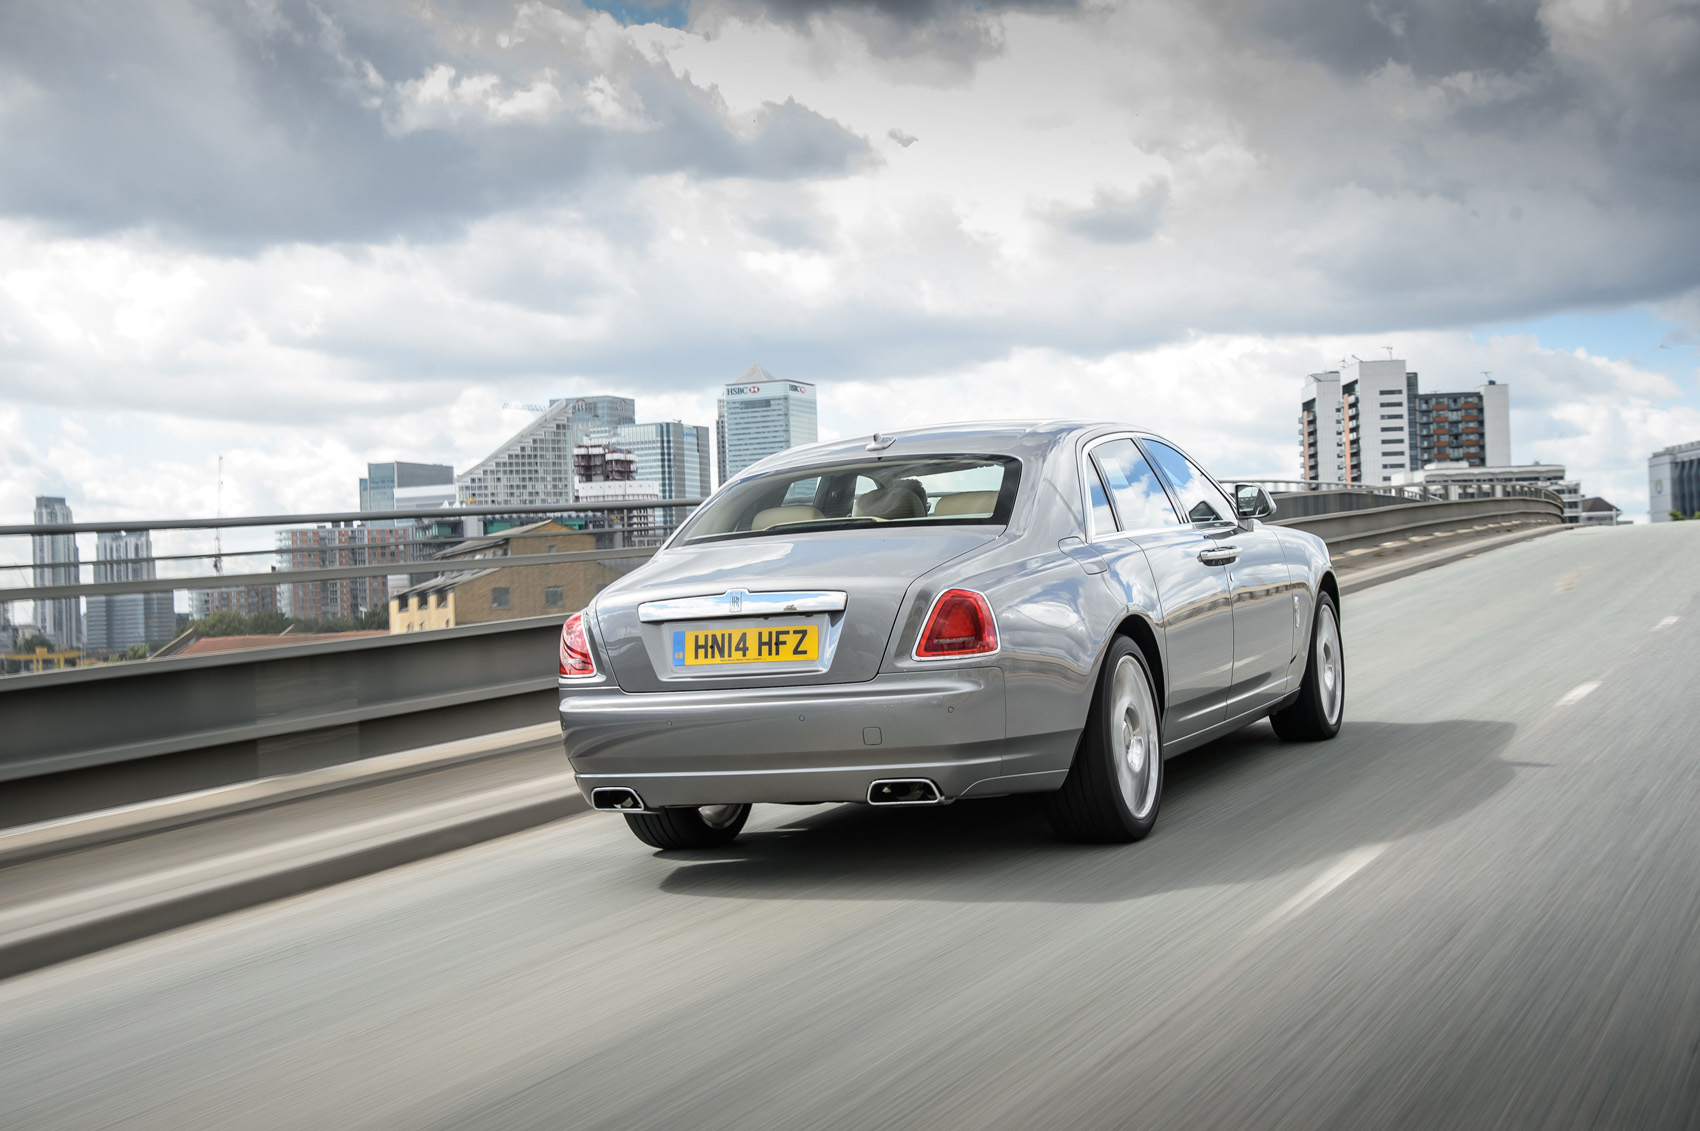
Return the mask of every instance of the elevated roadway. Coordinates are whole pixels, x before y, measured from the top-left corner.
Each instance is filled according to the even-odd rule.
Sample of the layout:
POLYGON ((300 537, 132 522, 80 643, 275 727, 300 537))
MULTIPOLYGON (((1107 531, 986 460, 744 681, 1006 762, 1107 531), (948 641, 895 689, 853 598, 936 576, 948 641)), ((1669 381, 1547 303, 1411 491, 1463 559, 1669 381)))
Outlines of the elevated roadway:
POLYGON ((1094 849, 1056 844, 1030 806, 1009 801, 900 813, 841 807, 760 810, 740 844, 713 856, 653 855, 610 818, 586 815, 0 981, 0 1126, 11 1128, 184 1127, 628 1128, 965 1127, 1695 1127, 1700 1100, 1700 771, 1694 735, 1700 732, 1700 524, 1564 531, 1347 595, 1348 724, 1334 743, 1284 747, 1263 725, 1174 762, 1159 832, 1141 845, 1094 849))

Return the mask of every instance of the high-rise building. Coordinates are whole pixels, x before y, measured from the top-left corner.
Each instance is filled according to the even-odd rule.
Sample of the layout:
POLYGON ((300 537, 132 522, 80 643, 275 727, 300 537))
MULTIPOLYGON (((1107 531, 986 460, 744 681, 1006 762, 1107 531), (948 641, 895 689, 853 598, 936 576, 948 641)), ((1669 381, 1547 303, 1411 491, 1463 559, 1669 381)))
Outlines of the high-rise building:
MULTIPOLYGON (((175 636, 175 616, 172 592, 165 591, 95 595, 86 599, 86 650, 99 654, 123 652, 132 646, 165 643, 175 636)), ((156 576, 148 531, 102 532, 97 536, 97 559, 92 570, 95 583, 151 580, 156 576)))
POLYGON ((1510 465, 1509 387, 1491 380, 1471 393, 1419 393, 1417 372, 1407 370, 1404 359, 1353 360, 1334 370, 1311 374, 1306 378, 1301 409, 1302 477, 1309 480, 1380 484, 1397 482, 1400 472, 1418 470, 1435 461, 1477 467, 1510 465))
POLYGON ((368 475, 359 481, 359 509, 363 511, 386 511, 453 505, 456 499, 456 482, 452 466, 391 461, 384 463, 368 463, 368 475))
POLYGON ((765 457, 795 446, 817 442, 816 387, 809 382, 778 381, 758 365, 752 365, 736 382, 726 385, 717 400, 720 468, 719 475, 721 484, 765 457))
POLYGON ((1432 462, 1460 462, 1473 467, 1503 467, 1511 465, 1509 418, 1509 386, 1490 381, 1473 391, 1444 393, 1412 393, 1410 418, 1411 467, 1416 470, 1432 462))
POLYGON ((591 433, 591 442, 609 443, 630 451, 636 458, 636 479, 656 483, 661 499, 702 498, 711 490, 711 461, 708 446, 709 427, 705 425, 691 425, 672 421, 630 424, 591 433))
POLYGON ((469 506, 570 504, 573 499, 573 450, 589 433, 635 422, 635 402, 629 398, 598 396, 552 400, 546 410, 474 467, 456 477, 458 503, 469 506))
MULTIPOLYGON (((78 551, 74 534, 32 535, 32 556, 34 585, 38 587, 79 584, 78 551)), ((36 629, 58 648, 68 650, 82 647, 84 633, 80 598, 70 597, 35 601, 36 629)), ((63 497, 36 497, 34 511, 34 522, 39 525, 69 524, 74 522, 71 510, 63 497)))
POLYGON ((1691 519, 1700 512, 1700 441, 1675 445, 1655 452, 1649 457, 1649 515, 1652 522, 1671 521, 1672 511, 1691 519))
MULTIPOLYGON (((409 543, 414 534, 414 526, 359 526, 348 523, 278 530, 277 537, 278 571, 397 564, 396 575, 405 573, 405 563, 410 560, 409 543)), ((280 577, 279 610, 297 618, 313 620, 335 619, 352 620, 372 609, 384 607, 388 600, 388 583, 384 575, 351 578, 288 582, 280 577)))

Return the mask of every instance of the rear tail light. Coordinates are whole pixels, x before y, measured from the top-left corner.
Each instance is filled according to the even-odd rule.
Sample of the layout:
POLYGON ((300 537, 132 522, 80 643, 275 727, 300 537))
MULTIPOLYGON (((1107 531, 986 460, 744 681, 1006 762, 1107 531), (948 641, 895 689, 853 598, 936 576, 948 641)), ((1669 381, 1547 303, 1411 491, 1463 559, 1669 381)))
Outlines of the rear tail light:
POLYGON ((568 618, 563 626, 560 644, 560 676, 570 678, 583 678, 594 677, 597 673, 589 646, 582 613, 576 613, 568 618))
POLYGON ((996 625, 989 603, 981 593, 963 589, 950 589, 937 598, 922 630, 914 654, 914 659, 923 660, 957 658, 988 655, 998 651, 999 645, 996 625))

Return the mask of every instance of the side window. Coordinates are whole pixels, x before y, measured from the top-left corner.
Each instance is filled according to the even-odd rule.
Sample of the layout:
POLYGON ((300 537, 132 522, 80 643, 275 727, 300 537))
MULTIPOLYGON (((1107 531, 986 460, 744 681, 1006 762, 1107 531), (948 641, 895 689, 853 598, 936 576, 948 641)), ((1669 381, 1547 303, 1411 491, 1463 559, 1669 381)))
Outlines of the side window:
POLYGON ((1145 530, 1179 525, 1178 520, 1163 487, 1131 439, 1122 439, 1099 445, 1092 451, 1092 457, 1112 498, 1121 530, 1145 530))
POLYGON ((1091 530, 1094 537, 1113 532, 1117 529, 1116 523, 1101 476, 1094 467, 1088 466, 1086 470, 1091 507, 1091 530))
POLYGON ((1230 520, 1237 513, 1227 499, 1205 474, 1178 451, 1164 443, 1147 439, 1144 442, 1152 458, 1174 489, 1190 522, 1198 523, 1230 520))

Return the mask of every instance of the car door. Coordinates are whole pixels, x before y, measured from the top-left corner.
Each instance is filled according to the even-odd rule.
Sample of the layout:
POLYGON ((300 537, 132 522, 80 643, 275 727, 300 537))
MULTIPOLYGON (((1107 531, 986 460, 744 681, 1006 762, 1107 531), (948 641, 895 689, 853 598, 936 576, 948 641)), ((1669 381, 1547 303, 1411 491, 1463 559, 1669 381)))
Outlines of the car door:
POLYGON ((1093 506, 1093 537, 1110 562, 1111 572, 1129 602, 1154 581, 1158 599, 1159 630, 1165 635, 1168 690, 1164 716, 1164 740, 1171 742, 1189 737, 1222 721, 1232 673, 1233 643, 1231 596, 1226 570, 1199 560, 1217 545, 1212 533, 1180 520, 1171 499, 1131 436, 1106 438, 1090 447, 1086 469, 1093 506))
POLYGON ((1293 613, 1290 571, 1277 534, 1252 520, 1240 524, 1231 500, 1204 471, 1171 444, 1144 436, 1141 442, 1177 495, 1180 506, 1195 519, 1196 528, 1211 538, 1216 548, 1215 558, 1222 561, 1231 594, 1234 646, 1232 674, 1225 698, 1225 718, 1231 719, 1263 709, 1286 694, 1293 643, 1293 613))

